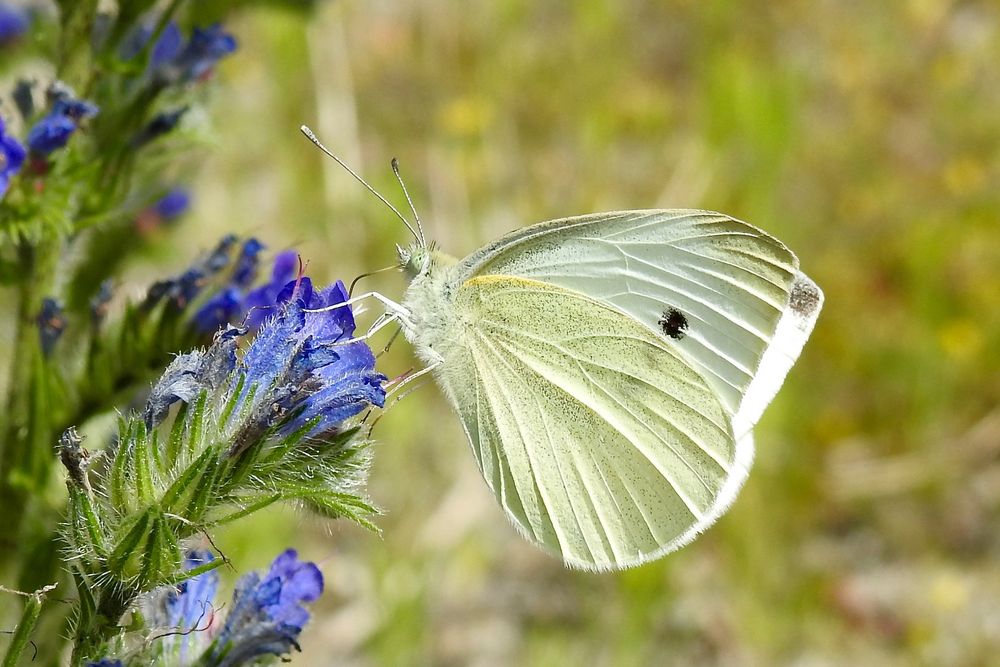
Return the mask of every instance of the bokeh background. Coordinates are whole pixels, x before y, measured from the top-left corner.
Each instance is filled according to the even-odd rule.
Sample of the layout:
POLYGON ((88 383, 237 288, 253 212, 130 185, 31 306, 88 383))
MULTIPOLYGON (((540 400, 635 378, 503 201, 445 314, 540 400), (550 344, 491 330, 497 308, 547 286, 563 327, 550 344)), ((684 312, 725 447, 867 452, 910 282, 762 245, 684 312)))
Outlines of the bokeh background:
MULTIPOLYGON (((571 571, 518 538, 482 484, 458 423, 432 384, 405 398, 379 421, 370 496, 384 511, 381 536, 280 509, 220 537, 219 545, 240 569, 263 565, 289 544, 323 565, 328 585, 296 665, 989 665, 1000 655, 1000 63, 1000 5, 983 0, 729 2, 724 0, 591 0, 569 3, 528 0, 342 0, 250 6, 228 25, 240 38, 240 52, 222 65, 209 121, 215 141, 195 177, 195 211, 158 251, 130 268, 137 289, 149 276, 180 267, 224 232, 259 235, 274 251, 295 246, 318 278, 345 278, 391 264, 408 235, 393 215, 297 133, 303 122, 398 205, 405 206, 388 166, 397 155, 430 235, 452 254, 463 255, 509 229, 541 220, 605 209, 704 206, 747 220, 785 240, 826 293, 826 306, 811 341, 757 430, 758 455, 752 475, 734 507, 698 541, 661 561, 624 573, 596 575, 571 571)), ((402 340, 383 359, 383 371, 397 375, 415 364, 402 340)), ((398 298, 405 285, 392 271, 362 283, 398 298)))

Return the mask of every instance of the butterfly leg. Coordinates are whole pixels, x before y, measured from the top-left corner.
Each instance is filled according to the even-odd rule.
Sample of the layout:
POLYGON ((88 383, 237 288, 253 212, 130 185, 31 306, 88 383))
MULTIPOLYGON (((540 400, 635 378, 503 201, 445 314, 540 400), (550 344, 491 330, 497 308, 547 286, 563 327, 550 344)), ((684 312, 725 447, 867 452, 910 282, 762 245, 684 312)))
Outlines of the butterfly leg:
POLYGON ((400 319, 399 313, 382 313, 369 328, 367 332, 362 336, 355 337, 345 340, 336 342, 335 345, 342 345, 362 341, 366 341, 375 335, 378 331, 400 319))
POLYGON ((368 299, 374 299, 383 305, 386 309, 387 313, 399 320, 404 327, 412 329, 413 325, 411 318, 409 309, 377 292, 372 291, 350 298, 346 301, 330 305, 316 309, 309 309, 304 312, 324 312, 346 306, 350 306, 368 299))
POLYGON ((397 394, 402 387, 431 372, 439 366, 444 360, 440 360, 412 374, 408 375, 396 383, 387 393, 387 398, 391 397, 397 394))

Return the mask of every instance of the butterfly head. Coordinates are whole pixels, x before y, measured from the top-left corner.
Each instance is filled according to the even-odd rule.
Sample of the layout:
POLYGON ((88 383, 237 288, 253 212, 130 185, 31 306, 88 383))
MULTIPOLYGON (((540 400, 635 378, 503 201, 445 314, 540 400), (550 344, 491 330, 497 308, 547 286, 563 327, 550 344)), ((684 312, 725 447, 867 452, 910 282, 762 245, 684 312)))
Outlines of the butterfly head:
POLYGON ((396 245, 396 249, 400 268, 410 280, 420 275, 426 274, 430 268, 432 255, 432 248, 426 245, 419 240, 417 243, 407 246, 396 245))

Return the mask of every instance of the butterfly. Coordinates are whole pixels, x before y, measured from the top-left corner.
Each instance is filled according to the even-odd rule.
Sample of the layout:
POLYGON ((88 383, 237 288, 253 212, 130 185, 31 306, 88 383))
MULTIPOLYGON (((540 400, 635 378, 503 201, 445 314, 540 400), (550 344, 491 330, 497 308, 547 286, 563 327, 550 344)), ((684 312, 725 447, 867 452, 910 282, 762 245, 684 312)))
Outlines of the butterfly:
POLYGON ((419 224, 412 247, 397 247, 401 267, 411 282, 400 305, 378 295, 424 363, 460 419, 482 476, 508 518, 524 537, 578 569, 607 570, 637 566, 681 548, 718 519, 734 501, 749 472, 754 454, 753 428, 780 387, 811 332, 823 303, 823 292, 799 269, 797 257, 776 239, 753 226, 723 214, 698 210, 633 210, 569 217, 518 229, 459 260, 428 245, 419 224))

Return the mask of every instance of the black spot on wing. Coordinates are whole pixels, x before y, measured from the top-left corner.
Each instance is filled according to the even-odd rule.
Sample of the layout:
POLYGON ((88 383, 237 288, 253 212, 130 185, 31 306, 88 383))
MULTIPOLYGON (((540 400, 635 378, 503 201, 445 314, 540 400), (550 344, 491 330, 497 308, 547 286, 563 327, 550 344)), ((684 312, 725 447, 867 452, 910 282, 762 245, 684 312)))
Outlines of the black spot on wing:
POLYGON ((688 322, 686 317, 679 311, 672 307, 664 311, 658 322, 664 334, 676 340, 681 340, 686 334, 688 327, 688 322))

